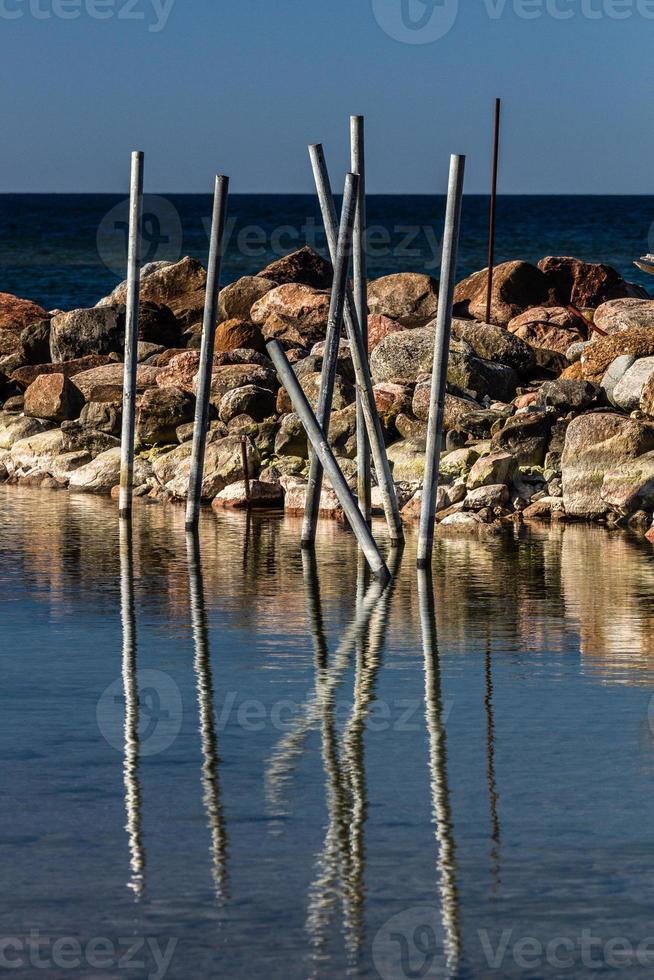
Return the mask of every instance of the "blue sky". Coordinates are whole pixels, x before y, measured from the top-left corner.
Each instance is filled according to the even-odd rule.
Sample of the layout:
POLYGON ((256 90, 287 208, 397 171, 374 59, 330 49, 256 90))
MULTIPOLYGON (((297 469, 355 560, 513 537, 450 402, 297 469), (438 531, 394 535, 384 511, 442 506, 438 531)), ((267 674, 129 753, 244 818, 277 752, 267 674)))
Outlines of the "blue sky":
POLYGON ((210 192, 214 171, 229 173, 233 192, 309 192, 313 189, 305 145, 322 140, 335 173, 348 163, 348 116, 354 112, 367 116, 369 192, 444 192, 449 152, 468 154, 467 192, 482 193, 488 188, 492 105, 497 94, 505 105, 500 190, 506 193, 654 193, 653 75, 654 0, 457 0, 354 0, 0 0, 1 74, 3 97, 2 191, 124 191, 128 186, 129 152, 136 147, 146 152, 146 190, 153 192, 210 192))

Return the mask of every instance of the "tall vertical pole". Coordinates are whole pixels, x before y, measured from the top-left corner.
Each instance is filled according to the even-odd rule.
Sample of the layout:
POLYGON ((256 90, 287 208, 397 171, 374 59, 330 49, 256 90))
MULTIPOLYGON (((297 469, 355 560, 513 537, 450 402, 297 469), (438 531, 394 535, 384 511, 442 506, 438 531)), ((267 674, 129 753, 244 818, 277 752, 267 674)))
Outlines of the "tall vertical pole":
POLYGON ((197 526, 199 519, 204 466, 209 417, 210 393, 220 286, 220 277, 229 185, 229 178, 223 175, 216 177, 204 313, 199 372, 198 377, 192 451, 186 514, 186 528, 191 529, 197 526))
POLYGON ((493 160, 489 234, 488 267, 486 313, 485 322, 490 324, 494 265, 495 242, 496 208, 498 173, 500 129, 501 107, 501 100, 497 98, 495 104, 494 138, 493 151, 493 160))
MULTIPOLYGON (((352 242, 359 177, 349 173, 346 178, 331 297, 324 351, 322 373, 316 417, 319 425, 327 437, 332 406, 334 385, 337 369, 339 348, 342 330, 346 291, 348 282, 352 249, 352 242)), ((305 506, 301 540, 302 547, 312 547, 315 540, 323 478, 323 468, 317 454, 312 451, 305 501, 305 506)))
POLYGON ((132 154, 131 165, 130 200, 128 247, 127 292, 124 361, 123 404, 119 506, 119 517, 130 517, 132 512, 135 424, 138 332, 140 281, 144 154, 137 151, 132 154))
MULTIPOLYGON (((353 238, 353 280, 354 300, 358 317, 363 349, 367 358, 368 354, 367 254, 366 243, 366 189, 364 116, 352 116, 350 121, 351 131, 351 171, 359 176, 359 186, 353 238)), ((359 507, 365 520, 370 524, 371 518, 371 479, 370 446, 367 433, 361 393, 357 387, 356 398, 357 471, 357 492, 359 507)))
POLYGON ((441 450, 454 291, 465 166, 465 156, 453 155, 451 159, 441 269, 441 286, 439 298, 435 342, 423 491, 417 557, 417 564, 420 569, 430 565, 433 545, 435 510, 441 450))
MULTIPOLYGON (((350 345, 357 389, 360 395, 377 478, 382 498, 383 507, 392 545, 397 545, 404 540, 403 528, 394 484, 385 448, 383 431, 376 407, 367 351, 363 346, 360 327, 352 291, 348 286, 346 297, 345 326, 350 345)), ((331 186, 322 145, 317 144, 309 147, 311 163, 332 263, 336 260, 338 225, 331 186)))

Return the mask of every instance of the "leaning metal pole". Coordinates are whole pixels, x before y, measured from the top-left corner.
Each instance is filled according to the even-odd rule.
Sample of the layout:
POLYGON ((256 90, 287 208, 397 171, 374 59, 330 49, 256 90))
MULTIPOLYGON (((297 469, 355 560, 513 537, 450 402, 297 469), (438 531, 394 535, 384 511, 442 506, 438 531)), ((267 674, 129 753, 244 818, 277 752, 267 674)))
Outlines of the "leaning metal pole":
MULTIPOLYGON (((359 178, 349 173, 346 178, 330 305, 324 348, 323 363, 317 410, 317 421, 324 433, 328 434, 338 362, 338 356, 342 330, 345 296, 350 267, 353 233, 359 178)), ((307 488, 305 496, 305 508, 301 539, 302 548, 314 547, 323 479, 322 466, 315 452, 311 456, 307 488)))
MULTIPOLYGON (((359 392, 384 511, 390 535, 392 546, 404 541, 404 535, 395 488, 385 448, 382 428, 376 406, 368 361, 367 349, 363 346, 362 335, 352 292, 349 287, 346 294, 345 325, 350 346, 357 387, 359 392)), ((333 263, 336 257, 338 222, 322 145, 311 145, 309 151, 329 250, 333 263)))
POLYGON ((423 490, 417 557, 417 566, 423 568, 430 564, 433 546, 435 511, 441 450, 454 291, 465 165, 465 156, 453 155, 451 159, 441 272, 441 287, 439 299, 435 341, 423 490))
POLYGON ((296 413, 304 426, 307 436, 329 479, 347 519, 368 562, 375 577, 383 583, 390 579, 390 574, 370 530, 359 510, 358 506, 336 461, 324 433, 318 423, 311 407, 278 341, 270 340, 266 345, 267 351, 276 369, 281 382, 288 393, 296 413))

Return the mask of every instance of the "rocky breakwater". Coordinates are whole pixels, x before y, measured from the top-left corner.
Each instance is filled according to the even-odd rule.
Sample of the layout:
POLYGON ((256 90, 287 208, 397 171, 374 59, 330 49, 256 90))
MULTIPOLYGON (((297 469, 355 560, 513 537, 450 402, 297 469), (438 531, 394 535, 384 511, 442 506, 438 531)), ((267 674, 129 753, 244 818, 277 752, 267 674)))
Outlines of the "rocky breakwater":
MULTIPOLYGON (((565 257, 547 257, 536 265, 515 260, 495 270, 490 323, 484 323, 487 272, 480 271, 457 285, 445 411, 445 436, 437 519, 443 527, 486 532, 517 522, 533 520, 594 520, 650 532, 654 507, 654 301, 610 267, 565 257)), ((329 305, 330 264, 306 247, 222 290, 211 389, 211 421, 202 494, 216 508, 246 505, 240 442, 246 439, 252 506, 281 507, 294 514, 303 510, 308 462, 307 438, 264 350, 267 338, 280 340, 312 405, 317 403, 329 305)), ((122 285, 92 309, 47 312, 30 301, 0 293, 0 479, 81 492, 111 493, 118 483, 126 288, 122 285)), ((152 501, 184 499, 188 482, 206 273, 197 261, 188 257, 176 263, 155 263, 143 269, 138 353, 136 495, 152 501)), ((439 282, 421 273, 401 273, 369 282, 369 348, 375 395, 404 517, 409 523, 419 516, 439 282)), ((349 347, 342 339, 329 438, 346 478, 354 488, 356 468, 355 386, 349 347)), ((323 515, 342 517, 332 489, 326 484, 320 506, 323 515)), ((381 512, 377 489, 372 504, 381 512)))

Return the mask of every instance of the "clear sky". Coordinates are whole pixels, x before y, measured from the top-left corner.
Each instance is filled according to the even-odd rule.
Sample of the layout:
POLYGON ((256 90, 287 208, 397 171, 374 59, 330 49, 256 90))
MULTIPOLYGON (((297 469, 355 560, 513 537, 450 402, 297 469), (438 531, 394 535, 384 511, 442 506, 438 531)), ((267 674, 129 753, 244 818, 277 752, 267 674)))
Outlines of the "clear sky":
POLYGON ((468 154, 467 193, 485 192, 488 186, 492 105, 496 94, 505 100, 501 188, 504 193, 654 193, 654 0, 384 0, 0 0, 2 115, 1 191, 122 191, 127 188, 130 150, 146 151, 146 189, 151 192, 210 192, 214 171, 229 173, 233 192, 312 192, 306 144, 322 140, 335 170, 347 165, 348 116, 356 112, 367 116, 369 192, 445 192, 449 152, 468 154))

